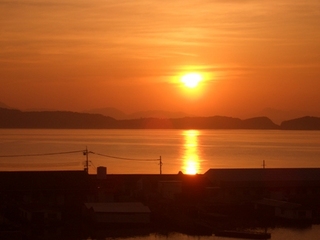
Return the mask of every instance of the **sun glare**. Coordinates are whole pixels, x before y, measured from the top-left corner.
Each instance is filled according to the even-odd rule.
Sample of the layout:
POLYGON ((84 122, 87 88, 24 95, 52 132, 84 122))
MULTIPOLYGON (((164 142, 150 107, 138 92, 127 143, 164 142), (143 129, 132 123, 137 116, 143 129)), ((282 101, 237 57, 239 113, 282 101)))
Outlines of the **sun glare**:
POLYGON ((185 86, 189 88, 193 88, 197 87, 199 83, 202 79, 202 76, 200 74, 196 73, 189 73, 187 74, 186 74, 182 76, 181 80, 185 86))

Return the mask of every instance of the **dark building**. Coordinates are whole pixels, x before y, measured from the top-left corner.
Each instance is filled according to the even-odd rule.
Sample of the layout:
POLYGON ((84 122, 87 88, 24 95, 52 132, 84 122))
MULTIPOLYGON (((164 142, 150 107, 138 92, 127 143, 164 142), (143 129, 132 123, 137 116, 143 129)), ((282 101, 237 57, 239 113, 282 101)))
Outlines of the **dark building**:
POLYGON ((213 205, 237 206, 239 211, 241 205, 250 205, 255 207, 272 209, 272 213, 276 216, 289 218, 289 212, 292 217, 297 219, 300 212, 301 218, 308 218, 319 219, 320 213, 319 209, 320 197, 320 168, 276 168, 272 169, 264 168, 260 169, 210 169, 204 175, 211 183, 207 193, 207 202, 213 205))
POLYGON ((252 210, 259 209, 268 213, 274 212, 275 216, 295 219, 301 216, 305 219, 319 218, 320 186, 320 168, 240 169, 210 169, 205 174, 189 175, 181 174, 107 174, 105 169, 100 168, 98 175, 90 175, 85 171, 60 171, 0 172, 0 207, 1 215, 13 222, 35 226, 62 225, 73 224, 79 227, 84 220, 83 208, 86 203, 94 204, 92 208, 93 216, 102 215, 105 222, 112 221, 109 217, 113 214, 113 218, 121 214, 132 214, 119 207, 119 212, 110 212, 109 206, 115 206, 114 203, 123 203, 130 204, 139 202, 150 209, 150 221, 157 219, 158 223, 181 226, 181 220, 185 221, 184 225, 189 229, 194 220, 203 216, 212 218, 216 220, 215 225, 221 222, 221 217, 232 216, 239 210, 239 215, 246 213, 249 208, 242 209, 243 206, 250 206, 252 210), (94 207, 103 206, 99 211, 94 207), (187 221, 188 216, 192 221, 187 221))
POLYGON ((275 168, 271 169, 265 168, 259 169, 210 169, 203 175, 210 181, 215 192, 215 196, 216 198, 220 197, 222 201, 226 201, 252 199, 260 199, 264 197, 281 200, 304 200, 312 198, 319 198, 320 190, 320 168, 275 168))
POLYGON ((70 221, 70 219, 74 219, 77 214, 79 206, 86 200, 86 196, 90 191, 88 175, 85 171, 39 171, 23 172, 0 172, 0 189, 2 209, 2 215, 15 222, 26 222, 32 224, 40 224, 44 225, 51 224, 58 224, 65 221, 70 221))

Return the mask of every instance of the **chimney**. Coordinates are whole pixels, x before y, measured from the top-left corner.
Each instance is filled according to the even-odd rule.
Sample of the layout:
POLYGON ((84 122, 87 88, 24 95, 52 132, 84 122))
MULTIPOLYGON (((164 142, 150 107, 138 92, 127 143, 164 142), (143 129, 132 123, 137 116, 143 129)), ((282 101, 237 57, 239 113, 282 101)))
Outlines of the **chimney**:
POLYGON ((97 168, 97 178, 100 179, 106 179, 107 169, 106 167, 100 166, 98 167, 97 168))

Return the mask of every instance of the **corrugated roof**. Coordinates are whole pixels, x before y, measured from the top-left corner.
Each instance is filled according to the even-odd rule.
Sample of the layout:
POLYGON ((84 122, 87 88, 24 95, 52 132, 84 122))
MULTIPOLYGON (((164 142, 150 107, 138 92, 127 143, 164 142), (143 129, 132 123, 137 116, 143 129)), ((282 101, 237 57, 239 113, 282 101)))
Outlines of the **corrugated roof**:
POLYGON ((88 209, 92 208, 94 212, 105 213, 150 213, 150 209, 146 206, 139 202, 111 202, 109 203, 85 203, 85 205, 88 209))

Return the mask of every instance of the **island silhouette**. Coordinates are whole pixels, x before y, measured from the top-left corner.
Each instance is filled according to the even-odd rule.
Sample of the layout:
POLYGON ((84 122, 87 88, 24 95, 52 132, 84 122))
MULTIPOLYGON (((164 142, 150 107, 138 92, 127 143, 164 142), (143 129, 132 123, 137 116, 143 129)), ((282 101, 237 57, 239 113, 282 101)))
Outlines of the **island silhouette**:
POLYGON ((276 124, 267 117, 262 116, 245 119, 223 116, 197 117, 158 118, 154 117, 150 117, 130 119, 122 119, 120 120, 100 114, 72 112, 70 111, 23 111, 15 109, 4 108, 0 108, 0 128, 39 128, 62 129, 269 129, 292 130, 320 130, 320 118, 309 116, 283 121, 280 125, 276 124))

